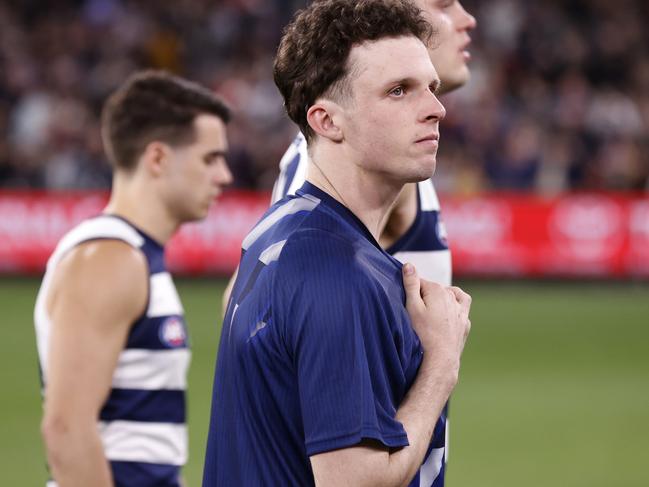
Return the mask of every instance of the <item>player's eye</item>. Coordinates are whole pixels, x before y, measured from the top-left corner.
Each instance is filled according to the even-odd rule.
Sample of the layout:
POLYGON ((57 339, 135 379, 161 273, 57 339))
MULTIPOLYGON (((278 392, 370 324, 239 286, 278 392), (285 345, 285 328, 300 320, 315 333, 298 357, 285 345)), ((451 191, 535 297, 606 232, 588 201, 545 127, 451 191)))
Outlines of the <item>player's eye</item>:
POLYGON ((217 162, 218 158, 213 156, 207 156, 203 158, 203 161, 206 166, 210 166, 217 162))
POLYGON ((405 90, 403 86, 397 86, 390 91, 389 94, 396 97, 402 97, 404 94, 405 96, 405 90))

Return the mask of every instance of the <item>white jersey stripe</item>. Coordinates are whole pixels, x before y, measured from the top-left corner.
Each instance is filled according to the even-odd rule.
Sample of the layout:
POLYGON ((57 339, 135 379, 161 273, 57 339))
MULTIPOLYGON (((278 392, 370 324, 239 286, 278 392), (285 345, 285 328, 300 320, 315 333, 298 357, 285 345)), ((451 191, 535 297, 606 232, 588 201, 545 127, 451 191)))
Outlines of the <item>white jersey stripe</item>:
POLYGON ((107 460, 126 461, 165 464, 181 466, 186 462, 188 449, 187 442, 187 427, 182 424, 158 423, 149 423, 129 421, 113 421, 109 423, 99 422, 98 424, 107 460))
POLYGON ((449 449, 450 427, 450 422, 448 417, 446 418, 445 427, 445 453, 444 460, 447 464, 448 461, 449 455, 449 449))
POLYGON ((191 358, 191 352, 186 347, 180 349, 166 350, 128 349, 121 352, 113 377, 112 387, 123 389, 156 390, 185 390, 187 385, 187 373, 191 358))
POLYGON ((300 152, 299 148, 301 144, 298 143, 298 137, 291 145, 290 145, 280 162, 280 174, 274 185, 271 200, 271 204, 282 198, 285 193, 285 188, 287 181, 286 174, 285 172, 287 167, 300 152))
POLYGON ((307 175, 307 170, 309 165, 308 161, 310 160, 307 149, 307 145, 308 144, 304 143, 299 144, 300 162, 298 166, 294 177, 288 189, 287 194, 295 194, 298 189, 303 185, 307 175))
POLYGON ((414 265, 417 270, 419 276, 442 285, 447 286, 451 286, 451 252, 447 248, 446 250, 426 251, 401 251, 394 254, 394 257, 404 264, 408 262, 414 265))
POLYGON ((242 244, 242 248, 246 250, 264 233, 270 228, 283 218, 288 215, 303 211, 311 211, 321 202, 316 198, 311 198, 303 197, 294 199, 284 204, 260 222, 257 225, 245 238, 242 244))
POLYGON ((420 202, 420 207, 422 211, 440 211, 440 205, 439 200, 433 185, 429 180, 418 182, 418 186, 421 203, 420 202))
POLYGON ((175 315, 179 315, 183 314, 183 308, 178 294, 172 280, 171 275, 167 272, 152 274, 150 278, 150 299, 147 313, 147 317, 151 318, 163 316, 175 315))
POLYGON ((443 464, 444 456, 444 447, 441 448, 433 449, 420 470, 420 481, 419 483, 420 487, 430 487, 440 473, 443 464))
POLYGON ((84 221, 64 236, 57 246, 50 260, 53 266, 57 264, 62 255, 82 242, 92 239, 106 238, 126 241, 131 245, 138 248, 144 243, 144 239, 129 225, 122 220, 111 216, 104 216, 84 221))
POLYGON ((259 258, 260 261, 267 265, 276 260, 278 260, 282 250, 287 240, 283 240, 272 245, 262 252, 259 258))

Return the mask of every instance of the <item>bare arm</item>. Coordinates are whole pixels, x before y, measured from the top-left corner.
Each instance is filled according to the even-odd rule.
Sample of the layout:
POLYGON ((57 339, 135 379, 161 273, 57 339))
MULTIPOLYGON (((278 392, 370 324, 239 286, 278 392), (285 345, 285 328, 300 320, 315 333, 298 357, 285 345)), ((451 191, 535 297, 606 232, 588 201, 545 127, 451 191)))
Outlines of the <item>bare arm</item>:
POLYGON ((317 486, 401 486, 409 483, 420 467, 432 437, 435 424, 457 381, 461 355, 470 328, 469 313, 471 298, 458 288, 445 288, 427 281, 420 281, 411 265, 407 264, 404 268, 404 283, 406 290, 408 312, 424 349, 424 357, 415 381, 398 410, 396 417, 403 425, 408 436, 409 446, 392 452, 377 444, 365 443, 357 446, 311 456, 311 462, 317 486))
POLYGON ((58 266, 48 300, 48 308, 52 324, 47 370, 46 396, 42 426, 42 435, 53 476, 60 487, 77 487, 88 486, 105 487, 113 485, 111 473, 98 432, 97 423, 99 411, 110 390, 114 370, 120 353, 125 343, 130 325, 144 310, 147 297, 147 266, 143 255, 121 241, 94 241, 82 245, 71 251, 58 266))

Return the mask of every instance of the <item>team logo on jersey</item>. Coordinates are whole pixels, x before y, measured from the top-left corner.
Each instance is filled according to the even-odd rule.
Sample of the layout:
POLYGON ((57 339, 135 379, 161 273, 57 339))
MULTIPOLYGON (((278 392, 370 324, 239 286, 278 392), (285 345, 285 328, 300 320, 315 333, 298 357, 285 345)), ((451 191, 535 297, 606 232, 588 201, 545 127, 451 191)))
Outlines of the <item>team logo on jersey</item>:
POLYGON ((447 231, 444 223, 441 217, 441 215, 438 215, 438 219, 436 227, 436 231, 438 240, 447 248, 448 248, 447 234, 447 231))
POLYGON ((187 336, 184 323, 180 317, 170 317, 165 320, 160 327, 159 330, 160 339, 167 347, 174 348, 182 347, 186 345, 187 336))

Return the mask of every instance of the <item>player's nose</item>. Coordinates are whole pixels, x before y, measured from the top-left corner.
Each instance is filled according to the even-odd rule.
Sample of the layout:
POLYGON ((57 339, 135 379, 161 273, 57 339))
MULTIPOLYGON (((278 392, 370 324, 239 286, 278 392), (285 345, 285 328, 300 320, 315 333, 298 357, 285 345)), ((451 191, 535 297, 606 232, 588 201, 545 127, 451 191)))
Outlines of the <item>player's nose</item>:
POLYGON ((477 22, 476 18, 467 11, 459 1, 458 6, 461 12, 462 19, 463 21, 461 25, 462 28, 468 30, 473 30, 477 27, 477 22))
POLYGON ((215 174, 213 179, 215 183, 221 186, 225 186, 230 185, 233 181, 233 176, 227 163, 227 162, 223 161, 217 165, 217 170, 215 174))
POLYGON ((444 119, 446 115, 446 111, 445 108, 436 95, 430 92, 426 100, 425 110, 424 114, 427 121, 432 120, 440 121, 444 119))

